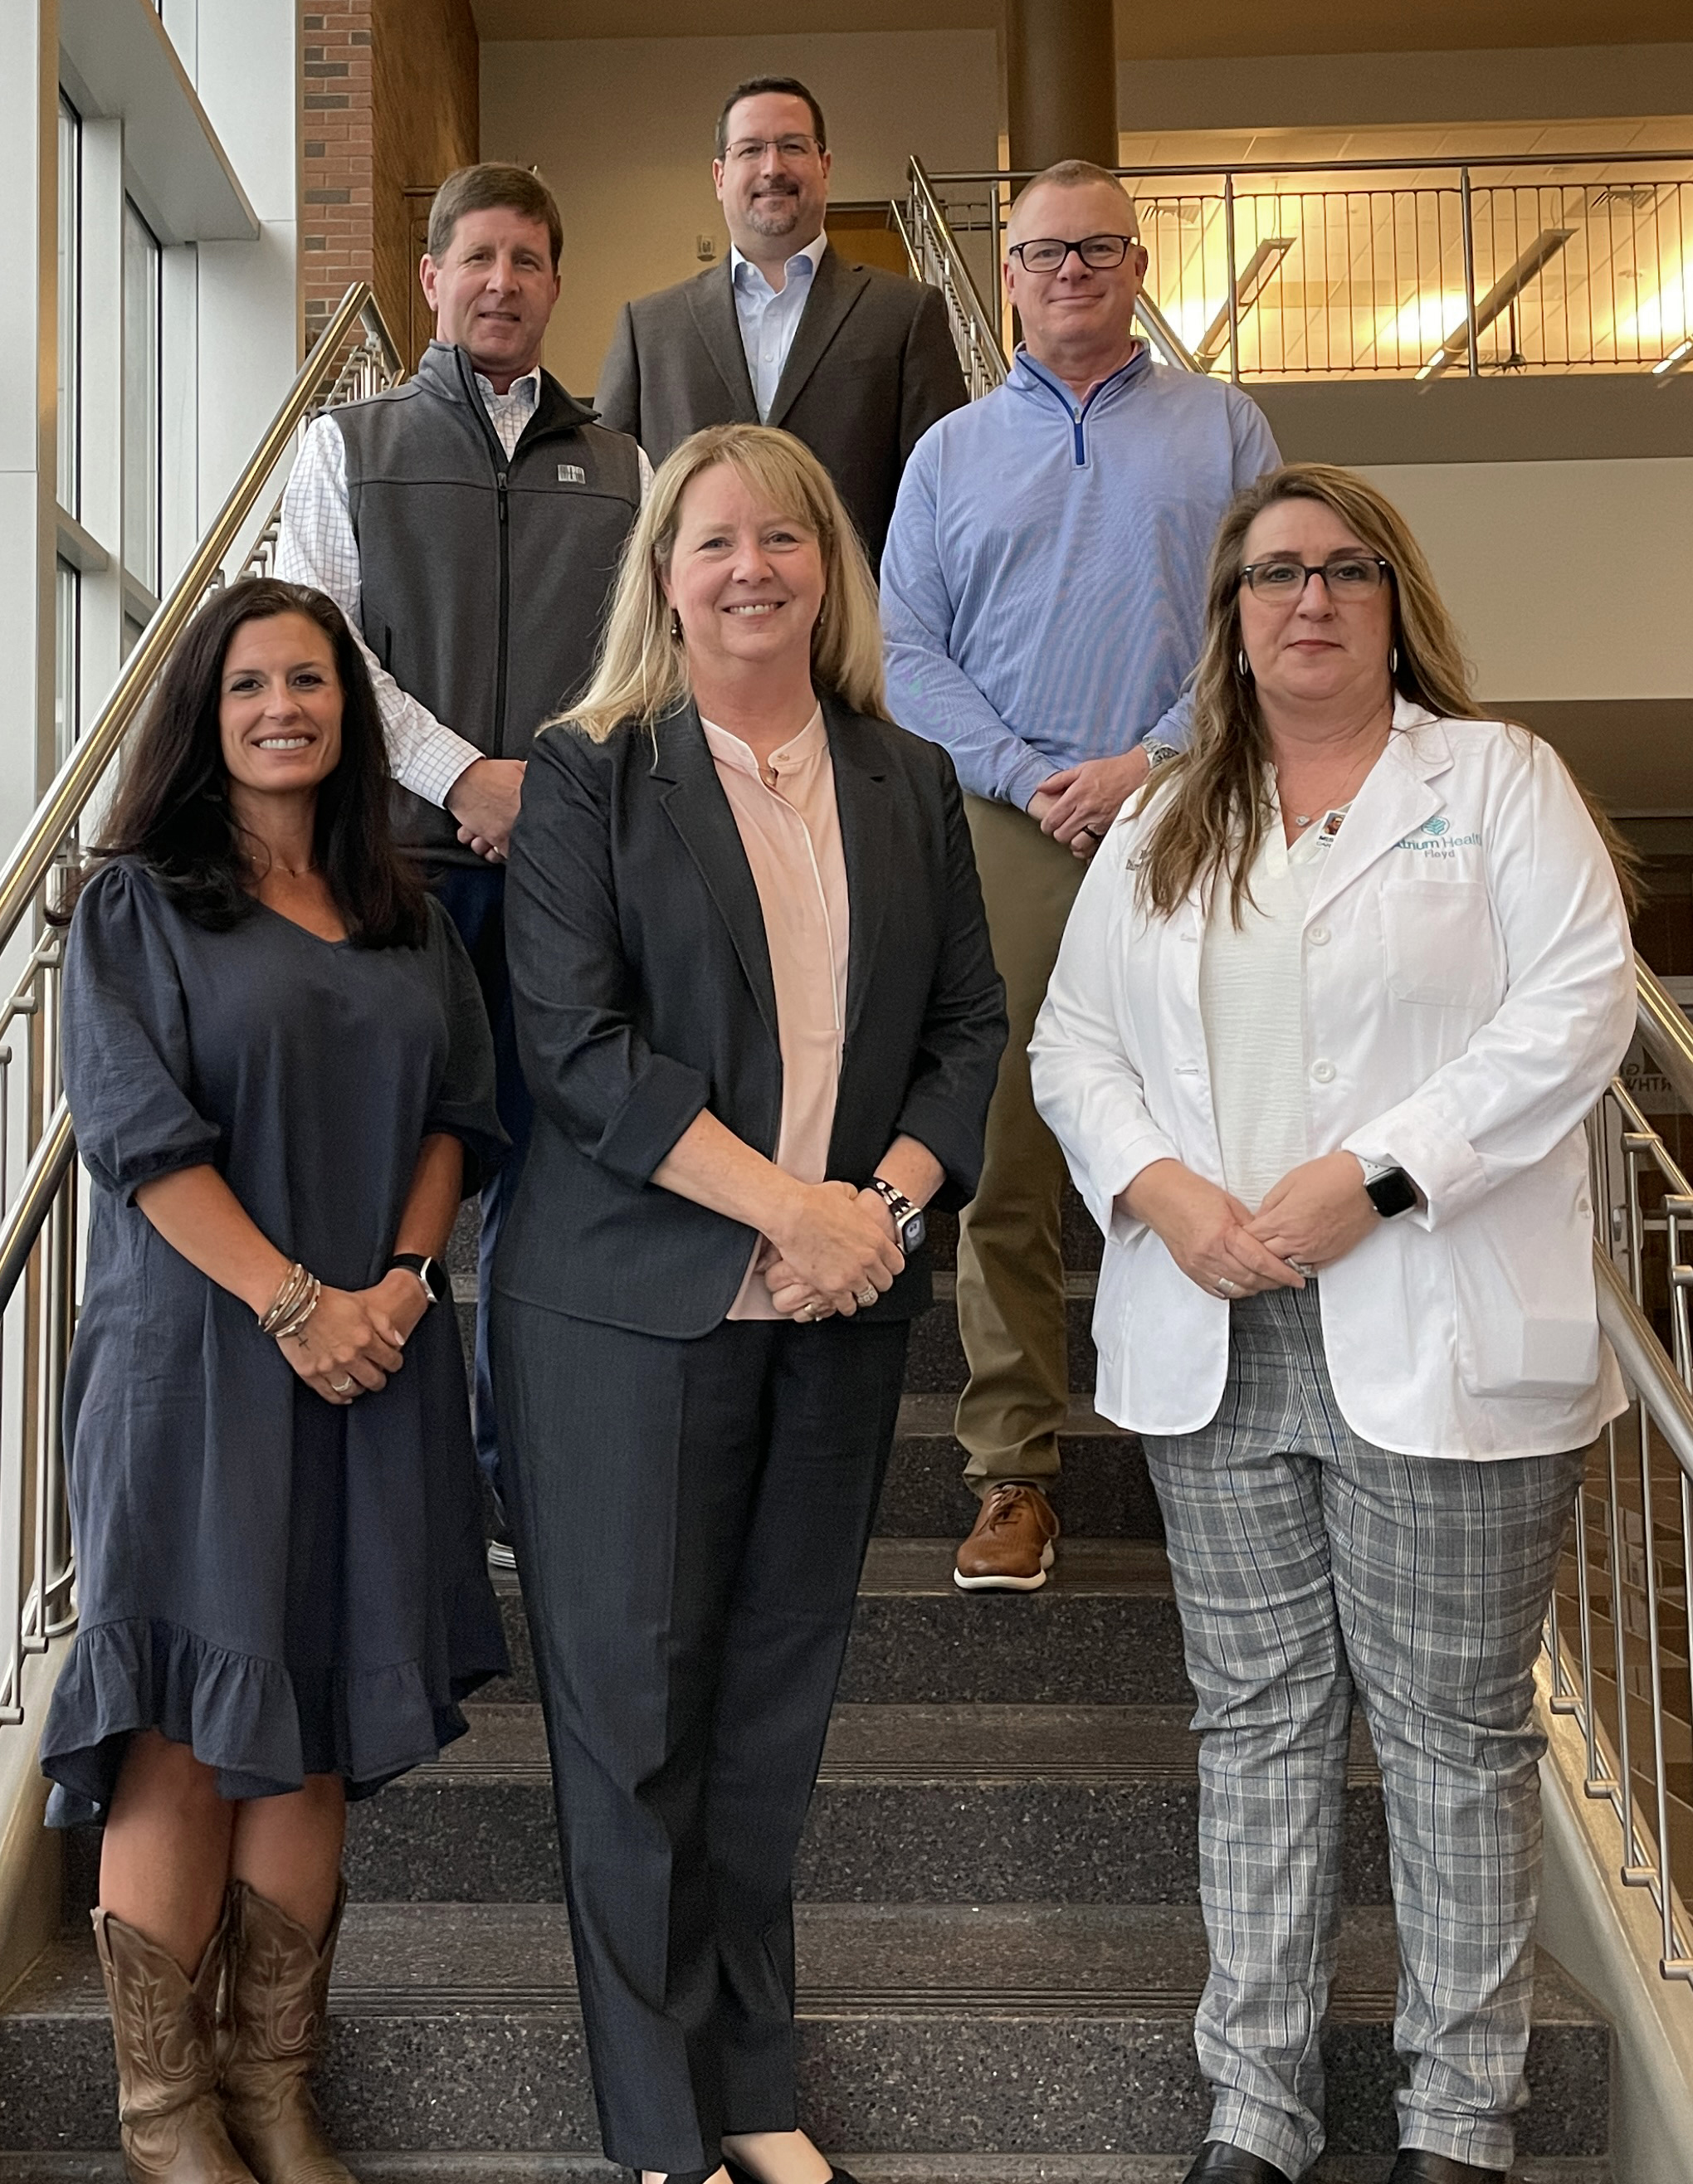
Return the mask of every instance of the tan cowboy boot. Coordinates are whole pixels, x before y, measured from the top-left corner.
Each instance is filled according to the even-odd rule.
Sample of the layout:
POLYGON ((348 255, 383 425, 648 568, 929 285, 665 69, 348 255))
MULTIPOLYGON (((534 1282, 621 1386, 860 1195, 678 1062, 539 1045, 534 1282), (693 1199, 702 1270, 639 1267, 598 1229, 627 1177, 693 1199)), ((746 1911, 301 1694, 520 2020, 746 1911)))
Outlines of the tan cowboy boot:
POLYGON ((226 1952, 227 1914, 220 1920, 192 1981, 168 1952, 109 1912, 97 1908, 92 1917, 111 2013, 119 2077, 121 2141, 127 2174, 135 2184, 254 2184, 227 2134, 217 2093, 216 2006, 226 1952))
POLYGON ((309 2083, 320 2053, 326 2028, 327 1990, 345 1894, 344 1883, 339 1889, 323 1947, 276 1906, 238 1880, 231 1886, 231 1972, 222 2084, 229 2132, 260 2184, 355 2184, 323 2132, 309 2083))

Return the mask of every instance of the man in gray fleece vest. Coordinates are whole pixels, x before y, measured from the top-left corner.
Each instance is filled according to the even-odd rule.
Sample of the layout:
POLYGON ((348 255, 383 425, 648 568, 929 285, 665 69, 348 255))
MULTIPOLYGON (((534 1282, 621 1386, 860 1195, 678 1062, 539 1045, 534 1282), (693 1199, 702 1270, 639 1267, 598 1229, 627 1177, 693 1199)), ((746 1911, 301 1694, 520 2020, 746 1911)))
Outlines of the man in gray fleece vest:
POLYGON ((504 852, 519 805, 527 748, 537 727, 588 682, 606 596, 643 493, 646 464, 632 438, 606 430, 539 365, 546 328, 560 292, 560 216, 547 186, 523 168, 483 163, 450 176, 434 198, 420 274, 437 330, 414 377, 370 399, 326 412, 308 432, 283 499, 277 574, 335 598, 361 641, 374 677, 395 781, 396 823, 454 920, 478 972, 495 1037, 500 1112, 515 1150, 484 1195, 476 1366, 476 1441, 485 1473, 495 1478, 497 1445, 487 1368, 486 1300, 492 1253, 521 1160, 531 1112, 513 1041, 504 934, 504 852))

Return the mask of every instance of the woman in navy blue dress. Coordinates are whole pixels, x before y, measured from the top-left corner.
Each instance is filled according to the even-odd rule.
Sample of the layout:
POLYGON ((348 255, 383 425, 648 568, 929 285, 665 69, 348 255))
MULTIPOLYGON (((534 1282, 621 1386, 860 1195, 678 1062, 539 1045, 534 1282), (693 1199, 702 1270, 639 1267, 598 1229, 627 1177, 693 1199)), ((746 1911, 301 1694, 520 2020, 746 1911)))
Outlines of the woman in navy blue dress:
POLYGON ((125 2149, 131 2176, 216 2184, 347 2178, 318 2126, 309 2087, 339 1915, 345 1804, 435 1753, 465 1727, 459 1701, 507 1663, 483 1556, 463 1364, 438 1261, 460 1199, 501 1155, 491 1042, 473 973, 449 923, 391 842, 387 762, 370 679, 340 614, 323 595, 266 580, 234 585, 203 608, 167 668, 70 928, 64 978, 64 1078, 92 1197, 85 1300, 69 1368, 65 1425, 81 1622, 42 1737, 56 1822, 105 1821, 96 1931, 114 2023, 125 2149), (222 2059, 213 2038, 216 1992, 226 1975, 232 2009, 222 2059))

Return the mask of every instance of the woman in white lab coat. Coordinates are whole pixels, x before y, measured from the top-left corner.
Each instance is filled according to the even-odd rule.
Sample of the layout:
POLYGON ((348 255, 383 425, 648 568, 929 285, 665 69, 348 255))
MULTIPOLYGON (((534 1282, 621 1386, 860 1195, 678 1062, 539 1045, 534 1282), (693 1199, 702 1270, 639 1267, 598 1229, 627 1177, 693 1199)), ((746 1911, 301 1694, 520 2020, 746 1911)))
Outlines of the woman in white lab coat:
POLYGON ((1396 2043, 1410 2065, 1393 2184, 1479 2184, 1508 2170, 1522 2090, 1540 1848, 1533 1663, 1586 1445, 1625 1399, 1596 1320, 1583 1120, 1629 1042, 1634 993, 1628 916, 1611 849, 1556 753, 1523 728, 1477 717, 1453 628, 1403 519, 1363 478, 1328 465, 1295 465, 1266 476, 1236 501, 1215 546, 1190 746, 1117 821, 1083 883, 1032 1046, 1036 1098, 1106 1240, 1095 1318, 1100 1411, 1143 1435, 1164 1515, 1202 1740, 1200 1858, 1212 1965, 1196 2029, 1214 2111, 1189 2184, 1272 2184, 1299 2176, 1323 2147, 1320 2031, 1334 1957, 1349 1717, 1356 1692, 1384 1773, 1401 1958, 1396 2043))

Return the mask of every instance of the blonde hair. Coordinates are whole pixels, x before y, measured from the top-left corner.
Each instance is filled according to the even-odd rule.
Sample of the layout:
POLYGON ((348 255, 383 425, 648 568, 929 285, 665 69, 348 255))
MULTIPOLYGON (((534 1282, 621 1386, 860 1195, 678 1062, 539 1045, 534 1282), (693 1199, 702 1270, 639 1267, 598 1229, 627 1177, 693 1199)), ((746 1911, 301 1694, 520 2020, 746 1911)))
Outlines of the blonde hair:
MULTIPOLYGON (((1273 815, 1268 791, 1273 753, 1250 675, 1244 671, 1239 601, 1246 535, 1258 515, 1281 502, 1306 499, 1331 509, 1363 545, 1390 566, 1394 692, 1438 716, 1470 720, 1487 718, 1476 702, 1456 627, 1444 604, 1424 555, 1398 510, 1365 478, 1338 465, 1300 462, 1267 473, 1238 495, 1222 519, 1209 566, 1204 640, 1195 681, 1193 716, 1187 751, 1142 794, 1142 805, 1174 778, 1173 792, 1154 824, 1137 883, 1142 908, 1167 917, 1196 886, 1206 894, 1226 879, 1236 927, 1250 897, 1247 881, 1273 815)), ((1638 858, 1589 798, 1589 809, 1614 861, 1631 911, 1638 897, 1638 858)), ((1512 724, 1525 738, 1534 731, 1512 724)))
POLYGON ((816 536, 823 564, 824 596, 810 640, 813 681, 856 713, 888 719, 876 587, 862 547, 831 478, 810 451, 785 431, 735 423, 703 429, 680 444, 661 465, 624 549, 593 678, 582 697, 557 717, 601 743, 624 722, 650 727, 685 704, 690 694, 685 647, 662 586, 674 549, 682 496, 693 480, 720 464, 732 468, 753 492, 816 536))

